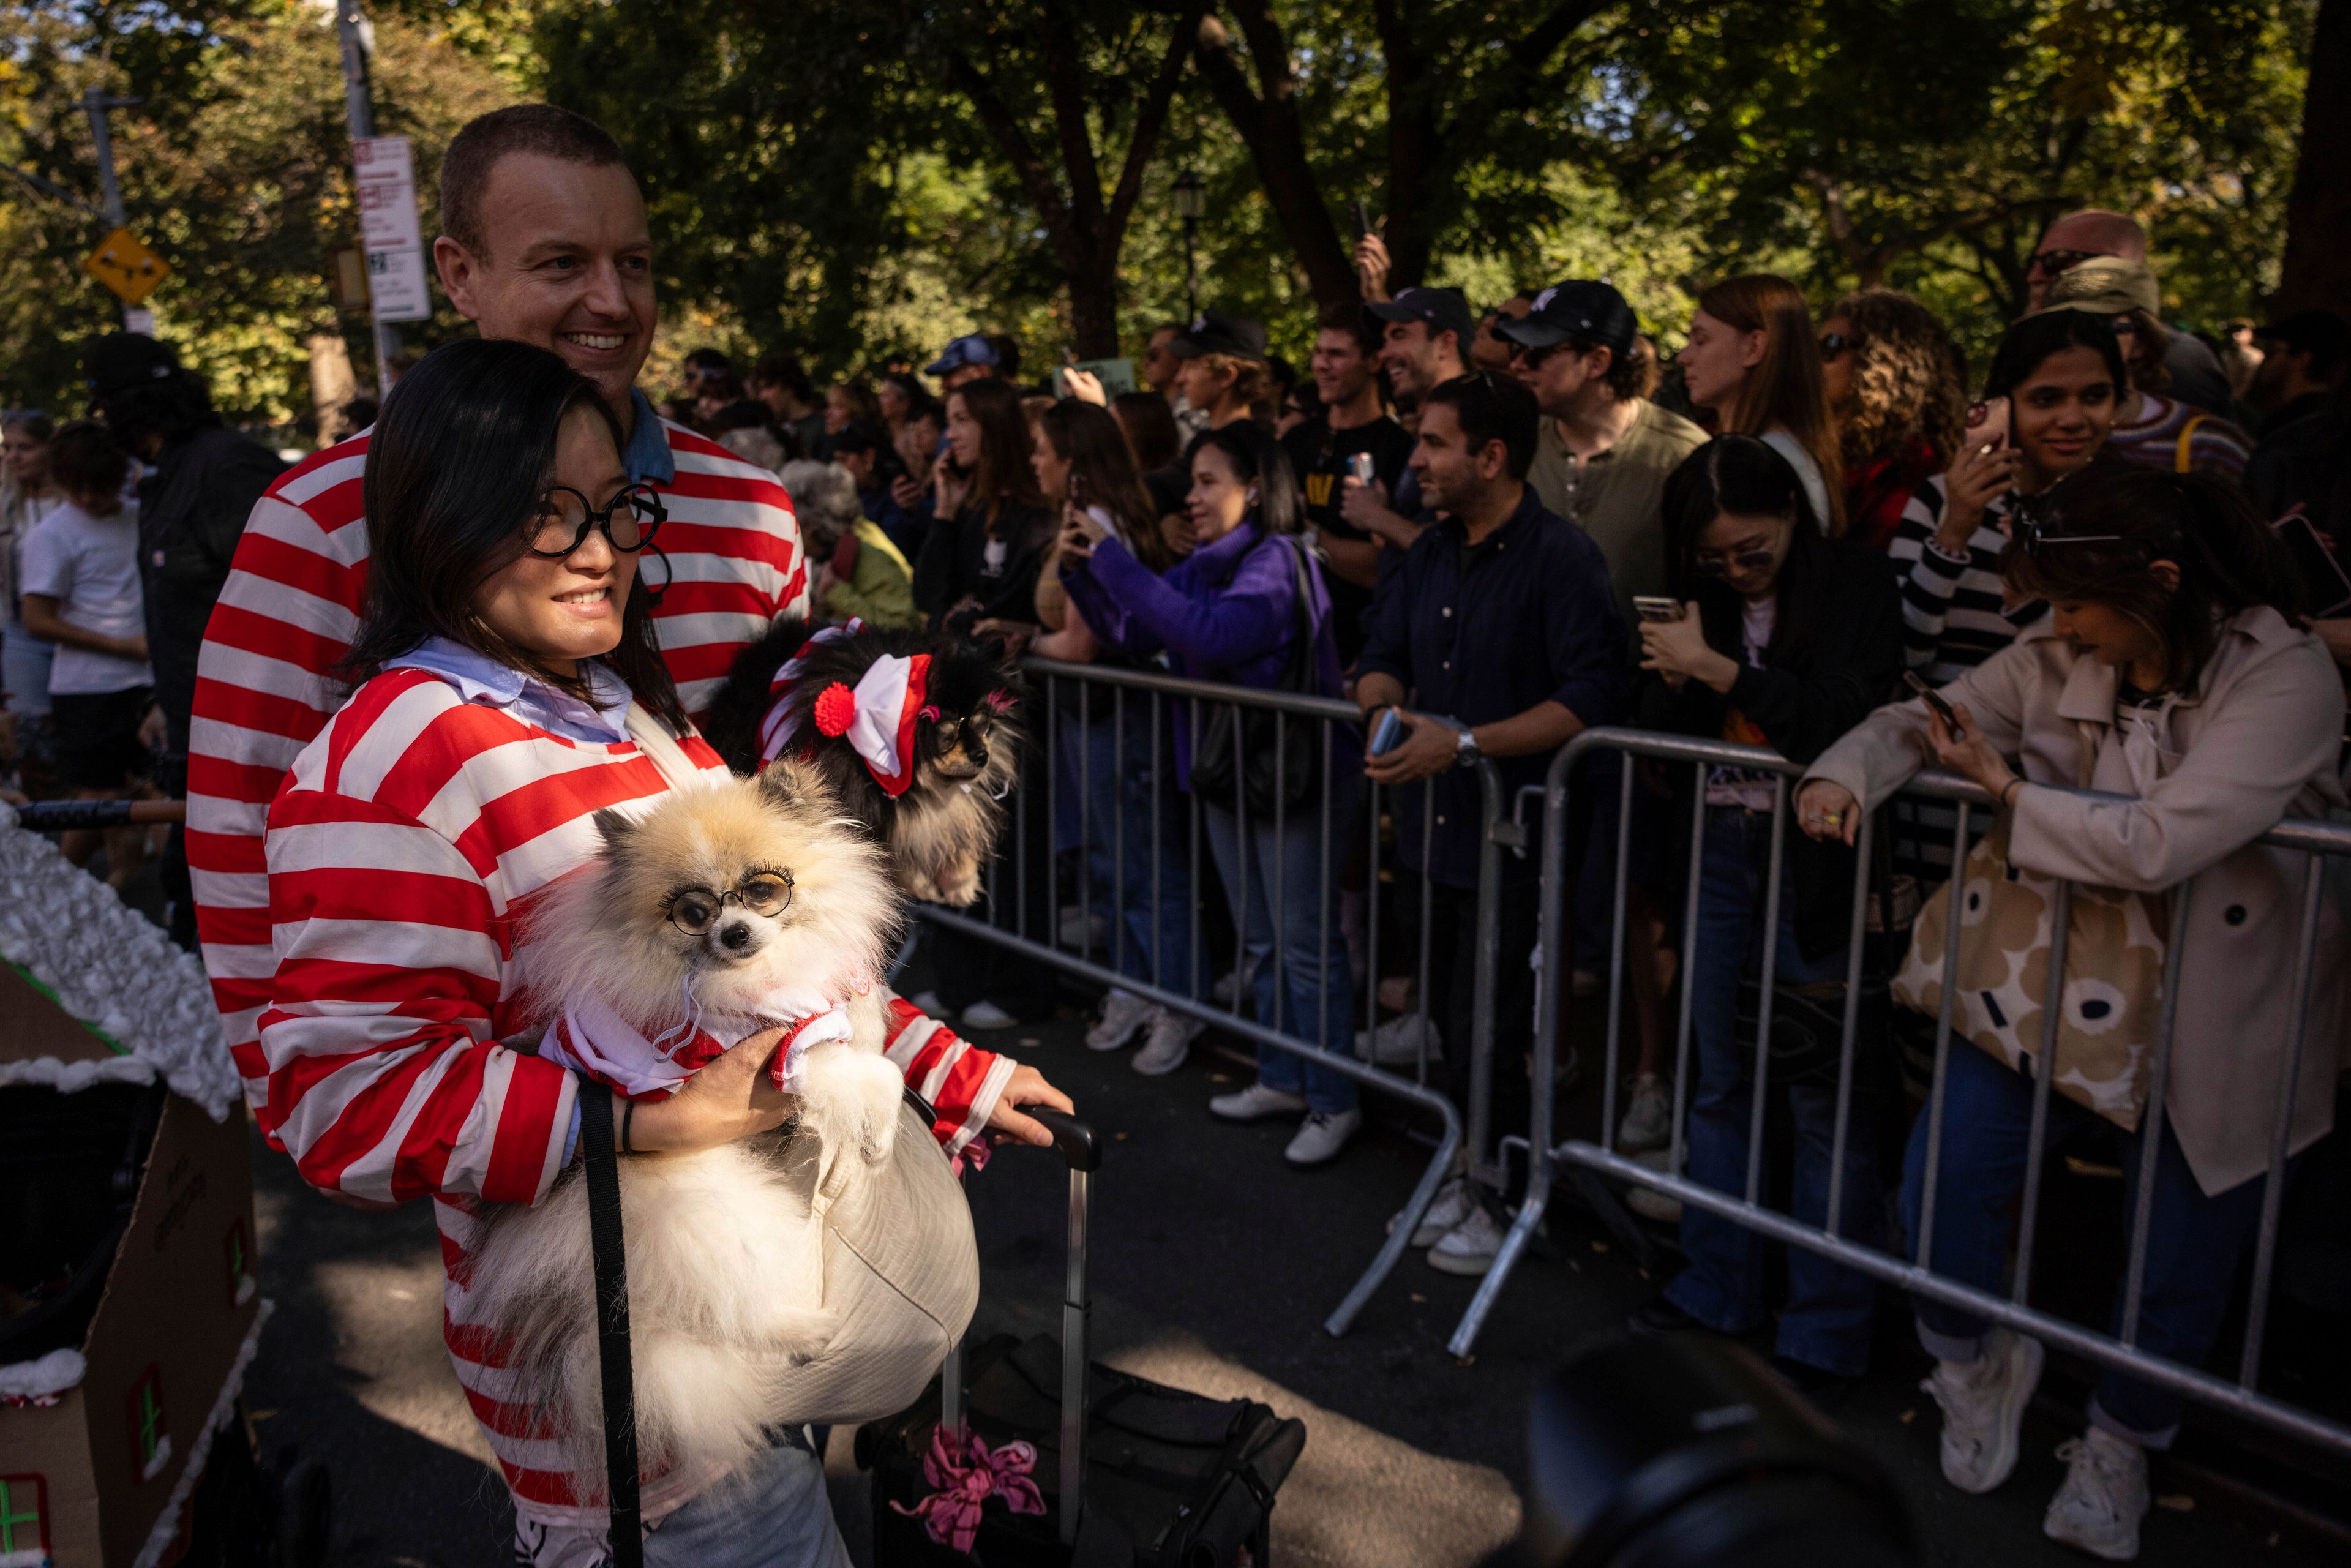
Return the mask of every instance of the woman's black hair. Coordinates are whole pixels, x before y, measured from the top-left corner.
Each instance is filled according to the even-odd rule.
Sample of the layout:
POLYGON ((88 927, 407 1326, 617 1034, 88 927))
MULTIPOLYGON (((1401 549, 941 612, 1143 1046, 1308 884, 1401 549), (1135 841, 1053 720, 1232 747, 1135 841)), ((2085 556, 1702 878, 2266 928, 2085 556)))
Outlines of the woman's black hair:
POLYGON ((2051 356, 2072 347, 2088 348, 2099 354, 2110 373, 2118 402, 2131 384, 2128 371, 2115 333, 2112 317, 2076 309, 2057 309, 2025 317, 2011 325, 2002 338, 1990 365, 1986 388, 1987 397, 2008 397, 2051 356))
POLYGON ((1185 454, 1184 467, 1187 476, 1196 455, 1206 447, 1222 451, 1241 480, 1255 484, 1259 496, 1253 510, 1262 531, 1269 535, 1298 534, 1304 521, 1300 488, 1288 456, 1273 436, 1252 420, 1238 419, 1219 429, 1203 432, 1192 441, 1185 454))
MULTIPOLYGON (((592 407, 611 433, 617 451, 624 444, 617 421, 593 383, 548 350, 515 341, 470 339, 449 343, 424 357, 397 382, 370 438, 362 486, 370 549, 362 625, 342 666, 350 679, 365 679, 434 634, 449 639, 576 695, 587 695, 585 681, 556 675, 501 637, 480 618, 474 602, 483 582, 527 551, 526 528, 553 476, 561 423, 574 407, 592 407)), ((624 605, 621 641, 604 659, 641 703, 681 736, 690 727, 652 632, 648 593, 640 580, 624 605)))
POLYGON ((2035 598, 2103 603, 2152 634, 2164 649, 2167 690, 2191 689, 2216 648, 2221 622, 2250 608, 2268 606, 2299 627, 2303 584, 2290 552, 2237 487, 2205 476, 2118 465, 2095 465, 2073 476, 2034 509, 2035 541, 2022 533, 2003 549, 2001 570, 2011 588, 2035 598), (2171 560, 2179 573, 2176 590, 2151 570, 2157 560, 2171 560), (2069 544, 2067 537, 2116 541, 2069 544))
POLYGON ((1727 434, 1713 438, 1687 456, 1668 476, 1663 497, 1669 580, 1677 598, 1696 601, 1703 610, 1737 614, 1739 596, 1721 579, 1699 574, 1694 566, 1698 537, 1720 514, 1777 519, 1791 524, 1789 544, 1775 580, 1777 608, 1771 643, 1763 656, 1773 667, 1790 664, 1812 641, 1824 610, 1824 556, 1828 547, 1798 473, 1780 452, 1756 435, 1727 434))

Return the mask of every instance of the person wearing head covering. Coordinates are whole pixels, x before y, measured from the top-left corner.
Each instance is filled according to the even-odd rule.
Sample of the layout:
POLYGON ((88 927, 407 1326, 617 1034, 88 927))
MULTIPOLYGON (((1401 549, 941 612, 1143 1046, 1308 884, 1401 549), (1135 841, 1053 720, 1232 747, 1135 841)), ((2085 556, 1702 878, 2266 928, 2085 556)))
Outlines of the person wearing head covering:
POLYGON ((2182 473, 2202 473, 2234 482, 2241 478, 2252 450, 2252 440, 2234 423, 2189 402, 2167 395, 2172 382, 2167 356, 2174 335, 2158 320, 2159 293, 2153 272, 2143 263, 2094 256, 2049 280, 2041 312, 2072 309, 2108 318, 2126 364, 2130 385, 2106 444, 2114 455, 2138 465, 2182 473))

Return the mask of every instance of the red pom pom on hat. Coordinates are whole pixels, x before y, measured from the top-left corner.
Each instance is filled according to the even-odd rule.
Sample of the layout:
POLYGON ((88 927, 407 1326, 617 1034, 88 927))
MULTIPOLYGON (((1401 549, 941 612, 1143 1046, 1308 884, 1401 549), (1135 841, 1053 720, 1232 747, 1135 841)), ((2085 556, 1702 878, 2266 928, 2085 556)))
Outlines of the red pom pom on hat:
POLYGON ((856 710, 854 696, 850 688, 842 683, 834 682, 818 695, 812 709, 813 721, 819 732, 831 737, 838 737, 846 733, 855 719, 856 710))

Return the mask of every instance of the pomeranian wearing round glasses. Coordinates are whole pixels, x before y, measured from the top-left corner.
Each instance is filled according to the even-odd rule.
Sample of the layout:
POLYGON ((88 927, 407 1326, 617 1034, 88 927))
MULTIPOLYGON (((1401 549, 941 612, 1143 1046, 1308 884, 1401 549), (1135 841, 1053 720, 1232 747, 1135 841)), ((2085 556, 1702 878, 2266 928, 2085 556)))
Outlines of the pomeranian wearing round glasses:
MULTIPOLYGON (((673 789, 640 815, 599 812, 604 855, 550 890, 523 921, 523 962, 542 1016, 576 1019, 601 1005, 627 1028, 598 1031, 606 1061, 616 1068, 676 1076, 721 1046, 778 1021, 832 1017, 835 1039, 788 1048, 798 1119, 773 1135, 693 1152, 641 1155, 621 1162, 638 1439, 649 1472, 708 1477, 733 1470, 764 1445, 782 1372, 821 1353, 841 1324, 823 1303, 822 1212, 863 1167, 890 1155, 904 1080, 886 1057, 882 973, 902 915, 884 853, 814 768, 784 758, 758 776, 673 789)), ((508 1364, 520 1396, 549 1409, 581 1474, 602 1470, 601 1403, 585 1183, 575 1165, 537 1206, 488 1209, 468 1285, 481 1316, 509 1336, 508 1364)))

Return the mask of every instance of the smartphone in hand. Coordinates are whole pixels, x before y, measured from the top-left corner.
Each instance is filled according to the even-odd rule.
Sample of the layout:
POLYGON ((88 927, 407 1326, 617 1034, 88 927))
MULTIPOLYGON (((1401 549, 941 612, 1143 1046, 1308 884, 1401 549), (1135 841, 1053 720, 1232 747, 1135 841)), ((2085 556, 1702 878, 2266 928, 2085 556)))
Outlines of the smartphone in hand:
POLYGON ((1966 428, 1962 442, 1964 447, 1981 450, 1997 450, 2009 444, 2011 433, 2012 408, 2010 398, 2003 396, 1990 399, 1970 408, 1968 413, 1966 428))
POLYGON ((1632 600, 1636 614, 1642 622, 1678 622, 1684 618, 1684 611, 1679 601, 1668 597, 1637 595, 1632 600))
POLYGON ((1374 757, 1383 756, 1395 748, 1405 738, 1406 728, 1399 710, 1392 706, 1384 711, 1371 737, 1367 754, 1374 757))
POLYGON ((1927 682, 1914 670, 1906 670, 1903 677, 1906 683, 1942 720, 1947 729, 1955 740, 1967 739, 1967 734, 1955 711, 1941 693, 1927 682))

